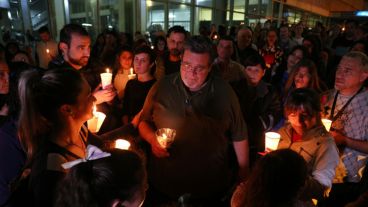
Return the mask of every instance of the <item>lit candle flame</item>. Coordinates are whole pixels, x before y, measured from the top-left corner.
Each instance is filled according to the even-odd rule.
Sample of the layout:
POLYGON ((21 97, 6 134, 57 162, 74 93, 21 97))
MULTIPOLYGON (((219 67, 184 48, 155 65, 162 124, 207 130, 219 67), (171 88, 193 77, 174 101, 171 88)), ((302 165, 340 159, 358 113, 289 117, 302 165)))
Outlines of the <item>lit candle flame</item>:
POLYGON ((115 142, 115 148, 126 150, 128 150, 130 146, 131 145, 129 141, 122 139, 117 139, 115 142))
POLYGON ((151 49, 154 49, 154 46, 151 46, 151 49))
POLYGON ((110 73, 110 69, 108 68, 106 68, 106 73, 110 73))
POLYGON ((133 68, 130 68, 130 75, 131 75, 135 74, 133 72, 133 68))
POLYGON ((46 49, 46 52, 49 53, 50 52, 49 49, 46 49))
POLYGON ((219 37, 216 35, 214 35, 214 39, 217 39, 219 37))
POLYGON ((163 132, 162 137, 163 139, 167 139, 167 135, 164 133, 163 132))

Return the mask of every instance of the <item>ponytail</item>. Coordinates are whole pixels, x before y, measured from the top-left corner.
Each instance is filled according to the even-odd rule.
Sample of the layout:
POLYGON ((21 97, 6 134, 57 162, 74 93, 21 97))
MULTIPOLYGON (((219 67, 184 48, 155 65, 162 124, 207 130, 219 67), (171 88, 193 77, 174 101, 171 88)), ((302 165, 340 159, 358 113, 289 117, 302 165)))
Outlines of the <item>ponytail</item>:
POLYGON ((38 109, 36 101, 36 92, 40 87, 42 75, 41 71, 34 70, 30 71, 27 71, 23 73, 19 81, 18 90, 21 108, 19 119, 19 125, 18 129, 21 142, 25 148, 27 153, 28 161, 31 159, 33 154, 36 150, 37 146, 39 146, 41 141, 39 136, 48 128, 48 124, 46 120, 42 117, 38 109))

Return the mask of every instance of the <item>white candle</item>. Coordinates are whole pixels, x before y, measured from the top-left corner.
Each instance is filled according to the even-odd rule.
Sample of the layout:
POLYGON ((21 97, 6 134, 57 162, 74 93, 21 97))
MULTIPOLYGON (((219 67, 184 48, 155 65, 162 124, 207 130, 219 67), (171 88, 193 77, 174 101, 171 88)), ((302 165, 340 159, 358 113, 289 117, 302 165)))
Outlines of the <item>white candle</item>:
POLYGON ((332 123, 332 121, 328 119, 323 119, 321 120, 324 126, 329 133, 332 123))
POLYGON ((279 134, 275 132, 267 132, 265 135, 265 151, 268 152, 273 151, 277 149, 280 138, 280 134, 279 134))
POLYGON ((101 112, 97 112, 96 110, 96 106, 94 106, 93 117, 87 121, 88 128, 91 132, 95 133, 99 131, 103 123, 106 116, 105 114, 101 112))
POLYGON ((117 139, 115 142, 115 148, 126 150, 128 150, 130 146, 131 145, 129 141, 122 139, 117 139))
POLYGON ((128 78, 129 80, 134 79, 136 78, 136 74, 134 74, 133 68, 130 68, 130 73, 128 74, 128 78))
POLYGON ((112 74, 109 69, 110 68, 107 68, 105 73, 101 73, 100 76, 101 76, 101 80, 102 88, 105 89, 106 87, 107 86, 111 84, 112 80, 112 74))

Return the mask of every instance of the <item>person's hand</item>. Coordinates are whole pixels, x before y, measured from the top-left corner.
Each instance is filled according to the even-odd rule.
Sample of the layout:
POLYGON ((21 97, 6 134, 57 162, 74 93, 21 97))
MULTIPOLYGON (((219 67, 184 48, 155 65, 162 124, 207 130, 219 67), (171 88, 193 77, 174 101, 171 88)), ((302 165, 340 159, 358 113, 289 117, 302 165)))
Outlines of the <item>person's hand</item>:
POLYGON ((152 140, 150 144, 151 144, 152 153, 157 157, 160 158, 168 157, 169 155, 169 154, 166 149, 161 146, 155 138, 154 140, 152 140))
POLYGON ((100 104, 100 103, 112 101, 115 96, 116 96, 116 92, 114 88, 111 84, 105 87, 105 89, 100 90, 101 88, 101 83, 95 90, 93 94, 96 99, 96 104, 100 104))
POLYGON ((344 134, 340 131, 335 129, 334 130, 330 130, 330 133, 333 137, 335 141, 336 145, 346 145, 346 139, 347 139, 345 135, 342 135, 344 134))
POLYGON ((135 115, 131 121, 131 123, 136 129, 139 123, 140 118, 142 111, 142 109, 140 112, 135 115))
POLYGON ((9 108, 7 104, 4 104, 2 108, 0 108, 0 115, 5 116, 7 116, 9 112, 9 108))

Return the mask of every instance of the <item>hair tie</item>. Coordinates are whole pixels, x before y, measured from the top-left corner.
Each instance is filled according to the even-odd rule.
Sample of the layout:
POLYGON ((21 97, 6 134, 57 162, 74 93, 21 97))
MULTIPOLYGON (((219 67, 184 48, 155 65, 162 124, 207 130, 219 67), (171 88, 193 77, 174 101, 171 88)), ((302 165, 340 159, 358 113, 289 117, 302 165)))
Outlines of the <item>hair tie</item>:
POLYGON ((78 163, 86 162, 91 160, 95 160, 111 156, 111 154, 103 151, 97 147, 93 145, 88 145, 86 151, 86 156, 85 158, 77 159, 73 161, 67 162, 61 165, 65 169, 69 169, 76 165, 80 164, 78 163))

